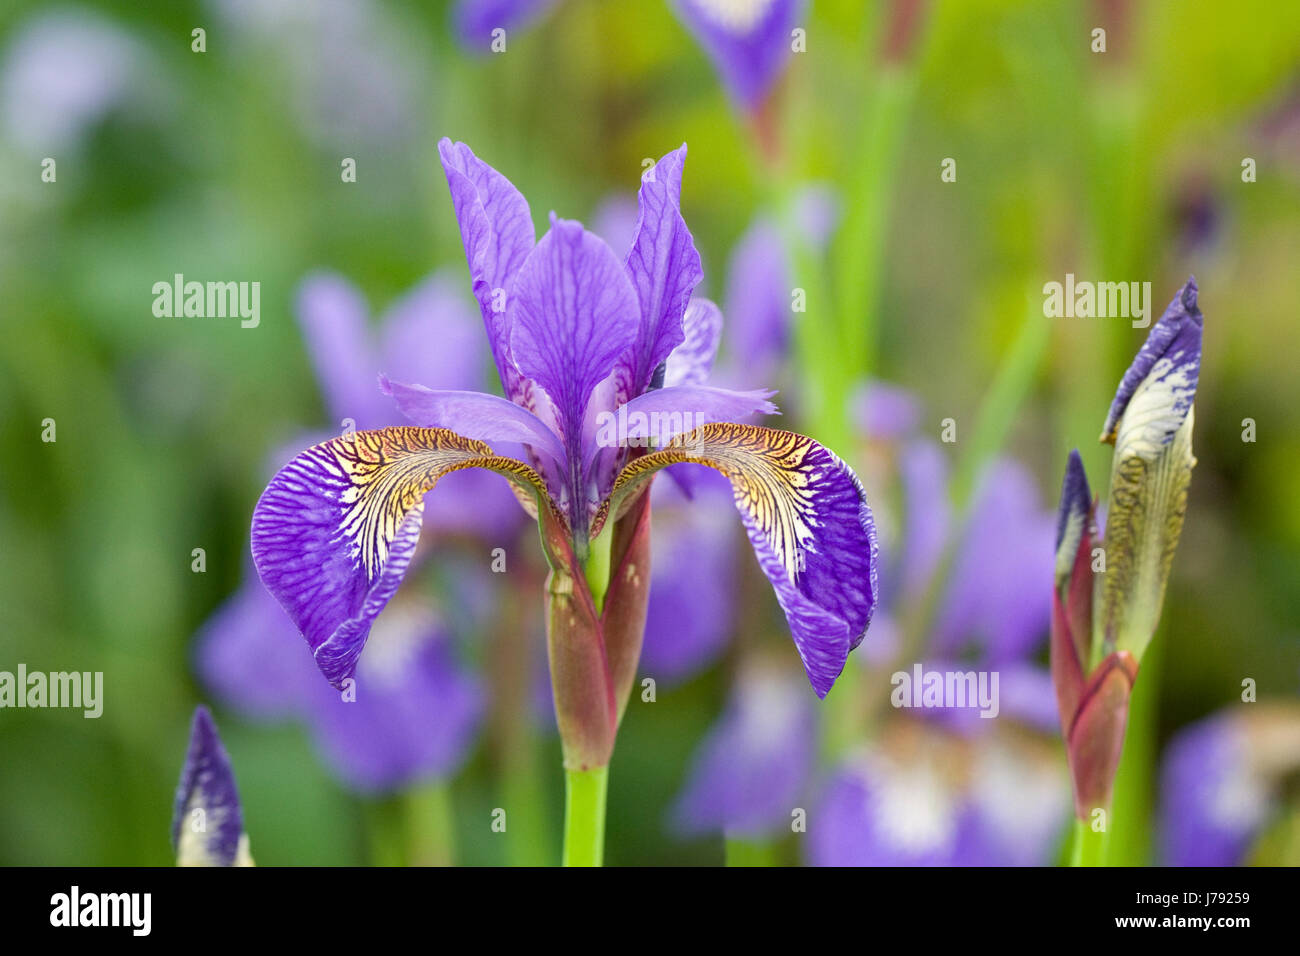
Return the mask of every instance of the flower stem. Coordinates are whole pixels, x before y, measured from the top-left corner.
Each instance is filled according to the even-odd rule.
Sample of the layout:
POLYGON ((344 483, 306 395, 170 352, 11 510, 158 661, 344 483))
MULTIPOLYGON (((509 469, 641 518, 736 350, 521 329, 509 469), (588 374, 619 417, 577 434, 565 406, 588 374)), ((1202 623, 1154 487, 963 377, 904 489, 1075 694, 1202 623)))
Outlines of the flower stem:
POLYGON ((603 766, 585 770, 565 770, 566 786, 563 856, 563 866, 602 866, 603 858, 608 767, 603 766))
POLYGON ((451 793, 447 784, 435 782, 413 788, 404 795, 406 817, 408 866, 451 866, 454 858, 454 813, 451 793))
POLYGON ((1102 860, 1106 839, 1106 831, 1096 832, 1087 821, 1075 819, 1070 865, 1076 867, 1094 867, 1102 865, 1102 860))
POLYGON ((727 867, 768 867, 777 866, 778 855, 776 846, 770 841, 737 838, 728 836, 725 841, 725 858, 727 867))

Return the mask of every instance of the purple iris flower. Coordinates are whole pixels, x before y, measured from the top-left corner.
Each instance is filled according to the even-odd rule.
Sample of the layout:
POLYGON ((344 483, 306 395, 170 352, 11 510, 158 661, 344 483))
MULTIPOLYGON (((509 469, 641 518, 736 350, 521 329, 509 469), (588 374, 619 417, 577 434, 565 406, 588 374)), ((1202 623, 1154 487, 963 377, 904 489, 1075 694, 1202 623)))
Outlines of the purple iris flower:
POLYGON ((792 32, 804 10, 804 0, 672 0, 671 7, 714 62, 731 97, 742 107, 750 111, 757 109, 784 68, 792 52, 792 32))
POLYGON ((362 431, 317 445, 295 458, 271 482, 254 511, 251 548, 260 577, 304 634, 325 677, 337 687, 353 675, 373 623, 405 577, 421 530, 424 494, 446 474, 479 467, 505 476, 539 524, 551 571, 547 597, 552 676, 567 767, 604 767, 639 659, 647 595, 649 548, 648 486, 655 472, 672 464, 704 464, 726 476, 755 552, 784 609, 809 680, 823 697, 864 635, 876 600, 876 546, 872 517, 855 474, 831 452, 804 436, 732 421, 774 411, 767 390, 735 391, 705 385, 722 321, 717 306, 691 296, 702 276, 699 257, 679 207, 685 146, 664 156, 642 179, 635 241, 624 260, 579 223, 552 216, 549 231, 537 241, 528 204, 508 180, 462 145, 443 140, 440 151, 480 308, 505 397, 463 389, 383 382, 403 412, 422 426, 362 431), (590 570, 604 548, 609 556, 607 577, 590 570), (488 441, 522 456, 498 454, 488 441))
MULTIPOLYGON (((197 644, 197 667, 206 685, 223 700, 249 716, 262 720, 303 719, 310 727, 317 746, 333 771, 352 788, 364 792, 386 792, 453 773, 474 742, 483 709, 482 683, 456 663, 449 625, 416 599, 402 602, 377 631, 372 659, 358 673, 348 701, 320 682, 310 654, 305 653, 293 622, 251 572, 240 590, 202 627, 197 644)), ((297 313, 331 417, 342 428, 376 427, 399 417, 376 387, 380 367, 415 375, 433 375, 469 388, 481 381, 482 350, 478 321, 448 277, 435 274, 398 299, 385 313, 374 336, 367 320, 368 309, 360 293, 342 277, 321 273, 304 280, 297 297, 297 313), (429 350, 424 344, 436 335, 441 347, 429 350)), ((424 518, 428 528, 444 536, 474 530, 486 544, 512 544, 519 526, 520 508, 508 490, 479 472, 454 475, 424 518)), ((468 600, 462 583, 457 612, 482 611, 482 601, 468 600)), ((462 615, 455 629, 472 629, 486 614, 462 615)), ((479 570, 475 584, 491 587, 488 574, 479 570)))
POLYGON ((180 866, 252 866, 247 835, 244 831, 241 808, 230 760, 219 738, 216 727, 207 708, 199 705, 194 712, 189 743, 176 794, 171 832, 172 843, 180 866))

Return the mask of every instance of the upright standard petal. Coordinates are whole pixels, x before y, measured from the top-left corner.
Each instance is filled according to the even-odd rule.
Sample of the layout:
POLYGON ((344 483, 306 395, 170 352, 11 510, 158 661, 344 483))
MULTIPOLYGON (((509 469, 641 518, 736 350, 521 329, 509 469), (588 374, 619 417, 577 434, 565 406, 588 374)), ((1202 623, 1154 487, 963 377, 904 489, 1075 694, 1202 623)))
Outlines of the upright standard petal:
POLYGON ((857 477, 836 455, 808 437, 758 426, 716 422, 682 436, 674 446, 635 459, 619 475, 611 495, 597 516, 593 533, 598 533, 608 514, 619 516, 656 470, 675 463, 694 462, 714 468, 730 480, 735 501, 760 564, 772 584, 789 623, 808 677, 819 697, 824 697, 841 671, 849 653, 864 637, 878 597, 878 548, 872 515, 857 477))
POLYGON ((616 405, 642 394, 650 384, 657 368, 684 341, 683 320, 693 290, 703 277, 700 258, 680 210, 681 177, 687 151, 685 145, 667 154, 644 176, 638 194, 640 214, 627 266, 641 308, 635 343, 619 360, 616 405))
POLYGON ((744 108, 752 110, 759 106, 791 55, 791 31, 803 9, 803 0, 673 0, 672 7, 714 62, 729 93, 744 108))
POLYGON ((471 276, 473 292, 479 303, 488 334, 493 356, 507 396, 514 400, 522 396, 523 387, 510 355, 508 306, 513 278, 535 245, 535 232, 527 202, 508 179, 475 156, 468 146, 444 138, 439 144, 439 151, 459 225, 471 276))
POLYGON ((244 832, 241 808, 230 761, 207 708, 198 706, 193 717, 190 740, 175 797, 171 836, 180 866, 221 866, 252 865, 247 838, 244 832))
POLYGON ((545 390, 556 409, 559 426, 574 468, 580 460, 583 417, 593 388, 610 374, 619 355, 631 346, 637 334, 638 312, 637 296, 620 261, 600 238, 586 231, 580 223, 554 218, 551 228, 534 249, 518 272, 510 305, 511 348, 518 370, 545 390))
POLYGON ((422 524, 424 495, 447 473, 476 466, 501 473, 544 508, 548 500, 540 477, 524 463, 494 455, 489 446, 446 430, 394 427, 336 438, 313 447, 296 457, 273 478, 256 506, 252 524, 252 552, 259 576, 303 633, 324 676, 337 687, 352 676, 374 620, 397 589, 412 558, 422 524))

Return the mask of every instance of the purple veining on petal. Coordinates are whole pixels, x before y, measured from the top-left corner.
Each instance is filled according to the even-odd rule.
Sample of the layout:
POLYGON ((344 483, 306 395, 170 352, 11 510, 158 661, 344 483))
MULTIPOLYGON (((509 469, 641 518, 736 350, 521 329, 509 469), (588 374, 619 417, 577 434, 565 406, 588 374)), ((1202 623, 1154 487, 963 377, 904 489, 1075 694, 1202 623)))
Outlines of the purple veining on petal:
POLYGON ((567 456, 559 437, 527 409, 499 397, 481 392, 438 389, 389 381, 383 376, 379 384, 385 394, 392 396, 401 412, 415 424, 427 427, 438 427, 450 429, 466 437, 491 442, 501 441, 525 444, 548 455, 559 465, 564 465, 567 456))
POLYGON ((554 405, 569 467, 562 504, 575 517, 587 499, 581 470, 583 459, 583 420, 594 388, 612 372, 616 361, 636 340, 639 311, 637 295, 622 265, 601 239, 585 230, 580 223, 554 218, 551 227, 519 270, 509 308, 512 353, 519 371, 541 387, 554 405))
POLYGON ((474 295, 479 302, 493 356, 507 396, 514 402, 524 397, 524 386, 512 361, 509 316, 515 276, 534 247, 535 232, 527 202, 507 178, 475 156, 468 146, 444 138, 439 144, 439 151, 460 229, 469 267, 474 295))
POLYGON ((416 504, 402 520, 388 548, 387 558, 372 579, 366 572, 349 538, 338 533, 343 514, 339 503, 356 492, 348 476, 344 474, 326 445, 310 448, 291 461, 271 480, 254 510, 250 547, 262 582, 273 593, 305 637, 325 678, 336 687, 351 677, 373 621, 397 589, 414 554, 422 525, 423 503, 416 504))
POLYGON ((758 107, 785 66, 792 52, 791 33, 804 9, 803 0, 770 0, 739 4, 725 0, 672 0, 672 8, 712 59, 730 95, 743 108, 753 110, 758 107))
POLYGON ((1170 441, 1193 403, 1198 382, 1201 355, 1203 318, 1197 303, 1198 289, 1193 276, 1174 298, 1153 328, 1120 383, 1102 431, 1103 438, 1113 438, 1126 408, 1141 384, 1150 377, 1166 383, 1172 392, 1173 413, 1166 425, 1162 443, 1170 441))
POLYGON ((703 277, 700 258, 680 210, 681 177, 687 150, 685 144, 661 158, 644 176, 638 193, 639 215, 634 242, 625 262, 640 306, 636 338, 616 366, 618 382, 614 403, 621 404, 645 392, 659 366, 684 339, 683 318, 693 291, 703 277))
POLYGON ((611 424, 620 425, 618 439, 644 439, 650 436, 663 443, 708 422, 743 422, 755 415, 774 415, 779 413, 777 408, 769 399, 776 393, 766 389, 738 391, 701 385, 682 385, 655 389, 633 399, 612 414, 611 424), (626 429, 620 426, 626 419, 626 429))
POLYGON ((1241 866, 1249 846, 1268 813, 1267 795, 1245 762, 1247 750, 1241 728, 1227 713, 1219 713, 1182 729, 1168 744, 1161 771, 1160 838, 1162 861, 1171 866, 1241 866))
POLYGON ((244 831, 241 808, 230 760, 219 738, 216 727, 206 707, 198 706, 194 714, 188 747, 175 796, 171 836, 173 848, 177 851, 181 865, 232 866, 237 862, 240 840, 244 831))
POLYGON ((686 783, 671 812, 675 827, 687 833, 721 831, 733 837, 763 838, 789 826, 792 813, 800 804, 812 769, 817 742, 814 708, 796 683, 776 673, 742 674, 723 717, 696 751, 686 783))

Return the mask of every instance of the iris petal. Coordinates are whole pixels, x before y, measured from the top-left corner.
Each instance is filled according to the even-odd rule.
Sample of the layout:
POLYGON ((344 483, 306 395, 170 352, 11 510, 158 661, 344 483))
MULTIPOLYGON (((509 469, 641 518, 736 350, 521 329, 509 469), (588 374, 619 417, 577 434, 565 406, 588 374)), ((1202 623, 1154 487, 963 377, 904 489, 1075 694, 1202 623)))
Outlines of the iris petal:
POLYGON ((414 552, 422 524, 424 495, 447 473, 478 466, 505 475, 522 494, 545 499, 541 478, 525 463, 495 455, 488 445, 442 429, 393 427, 331 439, 298 455, 273 478, 255 508, 252 526, 252 552, 261 581, 276 597, 307 640, 325 677, 337 687, 352 676, 372 623, 399 586, 414 552))
POLYGON ((637 458, 623 470, 597 520, 596 533, 610 511, 617 516, 654 472, 673 463, 694 462, 714 468, 730 479, 735 501, 757 557, 784 610, 808 677, 819 697, 824 697, 841 671, 849 653, 864 638, 877 598, 878 549, 873 518, 857 476, 837 456, 810 438, 785 431, 732 423, 707 424, 681 437, 677 445, 637 458))
POLYGON ((535 232, 528 203, 507 178, 475 156, 467 145, 444 138, 439 144, 439 151, 451 195, 469 266, 474 294, 479 303, 496 365, 508 397, 516 401, 522 394, 520 377, 511 360, 507 302, 513 278, 534 246, 535 232))

